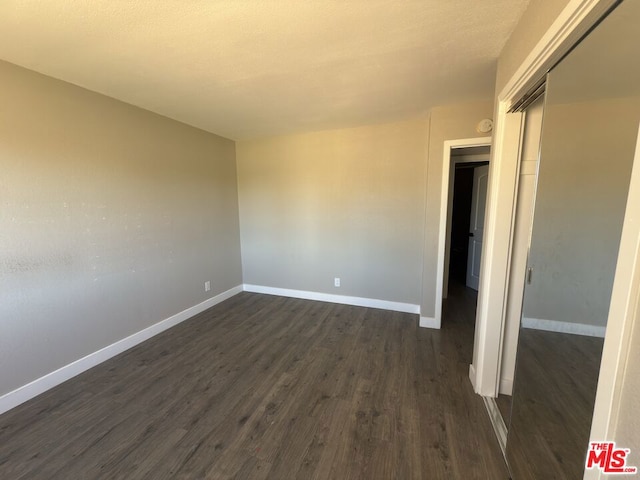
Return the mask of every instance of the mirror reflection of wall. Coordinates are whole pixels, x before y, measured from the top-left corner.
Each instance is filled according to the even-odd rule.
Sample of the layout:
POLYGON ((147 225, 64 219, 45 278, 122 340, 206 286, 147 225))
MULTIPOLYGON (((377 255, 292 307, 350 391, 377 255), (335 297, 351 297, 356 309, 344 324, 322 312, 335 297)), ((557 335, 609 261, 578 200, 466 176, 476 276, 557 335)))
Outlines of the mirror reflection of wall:
POLYGON ((603 343, 640 117, 640 61, 640 35, 637 25, 640 14, 640 2, 625 0, 566 57, 548 75, 534 215, 528 264, 532 269, 531 282, 525 286, 512 407, 507 444, 507 457, 514 479, 577 479, 583 476, 603 343))

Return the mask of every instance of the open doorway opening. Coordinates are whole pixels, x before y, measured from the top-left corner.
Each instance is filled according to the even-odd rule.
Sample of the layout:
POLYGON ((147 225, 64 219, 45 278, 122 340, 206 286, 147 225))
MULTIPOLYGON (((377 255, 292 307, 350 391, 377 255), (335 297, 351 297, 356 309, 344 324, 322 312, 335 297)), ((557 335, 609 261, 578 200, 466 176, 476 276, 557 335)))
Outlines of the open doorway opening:
POLYGON ((461 156, 459 162, 454 159, 453 180, 453 193, 451 201, 450 215, 451 219, 448 240, 448 270, 445 267, 445 277, 448 273, 447 285, 445 289, 446 297, 451 286, 464 286, 477 291, 479 287, 481 252, 482 254, 484 215, 486 204, 486 191, 488 175, 488 161, 477 161, 461 156))

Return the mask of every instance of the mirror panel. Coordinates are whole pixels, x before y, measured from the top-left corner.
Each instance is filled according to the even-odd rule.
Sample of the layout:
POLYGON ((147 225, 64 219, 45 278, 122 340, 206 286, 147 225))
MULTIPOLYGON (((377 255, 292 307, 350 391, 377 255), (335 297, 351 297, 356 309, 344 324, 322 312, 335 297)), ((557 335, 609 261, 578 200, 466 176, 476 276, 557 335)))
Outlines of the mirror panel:
POLYGON ((550 478, 579 480, 583 475, 607 318, 640 116, 640 36, 637 22, 640 17, 640 2, 626 0, 606 18, 548 75, 534 215, 528 264, 532 268, 531 281, 526 281, 518 348, 512 411, 507 443, 507 458, 514 480, 550 478))

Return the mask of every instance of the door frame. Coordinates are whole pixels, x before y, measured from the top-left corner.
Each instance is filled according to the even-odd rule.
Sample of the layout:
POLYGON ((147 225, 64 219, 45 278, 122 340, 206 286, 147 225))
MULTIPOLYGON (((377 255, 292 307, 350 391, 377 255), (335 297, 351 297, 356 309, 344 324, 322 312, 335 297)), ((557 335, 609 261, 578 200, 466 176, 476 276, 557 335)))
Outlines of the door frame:
POLYGON ((421 326, 428 326, 432 328, 441 328, 444 285, 445 255, 447 238, 447 225, 449 205, 450 173, 452 162, 452 150, 474 147, 491 147, 492 142, 491 137, 474 138, 450 140, 444 142, 444 146, 441 184, 440 217, 438 231, 437 276, 435 314, 434 324, 430 325, 424 325, 421 321, 421 326))
MULTIPOLYGON (((519 150, 522 127, 522 113, 508 113, 512 105, 526 94, 598 21, 618 1, 614 0, 569 0, 568 4, 530 53, 497 97, 495 116, 495 132, 490 169, 487 216, 485 223, 485 251, 482 258, 481 279, 474 345, 473 362, 470 366, 470 379, 476 392, 487 397, 496 397, 498 392, 508 278, 511 248, 514 207, 517 196, 519 150)), ((590 436, 591 441, 613 440, 620 414, 634 323, 640 321, 640 130, 623 225, 619 255, 625 262, 619 261, 616 269, 590 436)), ((605 475, 597 469, 585 471, 584 480, 604 479, 605 475)))
POLYGON ((523 121, 523 113, 509 113, 511 107, 533 89, 545 75, 597 22, 618 0, 570 0, 566 6, 497 96, 494 116, 495 120, 494 139, 491 156, 484 243, 485 247, 481 263, 481 275, 474 342, 473 359, 469 369, 469 377, 476 393, 489 397, 498 397, 500 371, 513 233, 513 228, 519 172, 519 158, 523 121))

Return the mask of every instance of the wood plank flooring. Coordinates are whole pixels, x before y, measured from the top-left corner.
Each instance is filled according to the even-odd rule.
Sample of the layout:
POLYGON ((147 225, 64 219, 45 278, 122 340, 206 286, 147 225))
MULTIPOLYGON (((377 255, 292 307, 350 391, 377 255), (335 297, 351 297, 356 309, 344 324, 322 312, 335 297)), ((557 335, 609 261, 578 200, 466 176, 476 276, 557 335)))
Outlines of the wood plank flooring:
POLYGON ((473 393, 467 375, 472 352, 475 296, 466 289, 452 291, 445 307, 442 331, 418 329, 416 316, 394 312, 248 293, 240 294, 61 385, 0 417, 0 479, 367 479, 508 479, 508 474, 481 398, 473 393))

